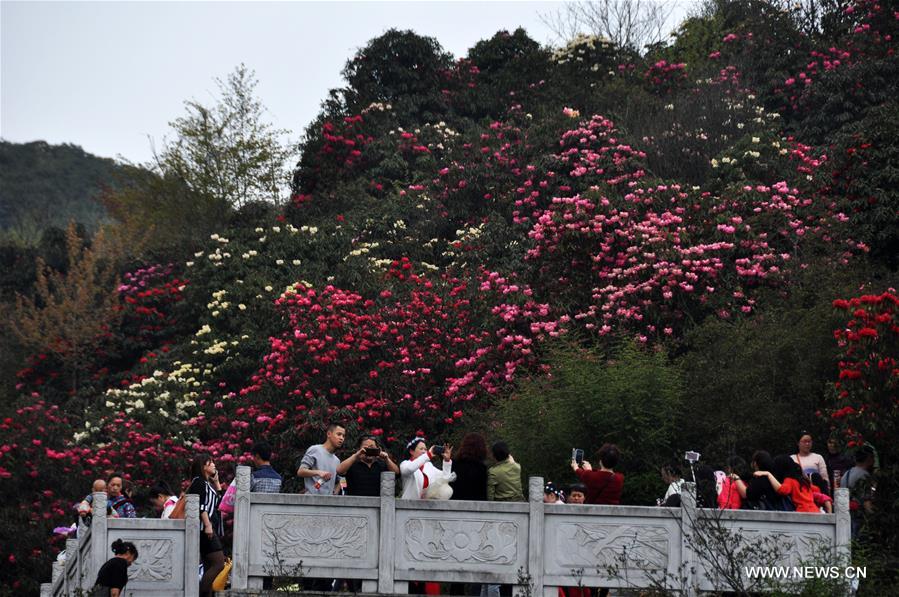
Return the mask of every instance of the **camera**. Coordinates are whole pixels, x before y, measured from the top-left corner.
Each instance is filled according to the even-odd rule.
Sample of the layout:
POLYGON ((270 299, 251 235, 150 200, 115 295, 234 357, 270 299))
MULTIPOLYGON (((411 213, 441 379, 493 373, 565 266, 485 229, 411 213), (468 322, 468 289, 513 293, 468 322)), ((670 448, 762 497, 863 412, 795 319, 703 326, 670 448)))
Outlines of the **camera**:
POLYGON ((437 456, 441 456, 444 454, 445 450, 445 446, 441 445, 437 445, 433 446, 432 451, 433 455, 437 456))
POLYGON ((376 447, 366 447, 364 450, 365 455, 370 456, 376 457, 380 455, 380 448, 376 447))
POLYGON ((576 462, 579 466, 583 463, 584 459, 584 449, 572 448, 572 460, 576 462))
POLYGON ((700 460, 700 453, 693 451, 686 451, 683 459, 690 463, 691 465, 694 464, 700 460))

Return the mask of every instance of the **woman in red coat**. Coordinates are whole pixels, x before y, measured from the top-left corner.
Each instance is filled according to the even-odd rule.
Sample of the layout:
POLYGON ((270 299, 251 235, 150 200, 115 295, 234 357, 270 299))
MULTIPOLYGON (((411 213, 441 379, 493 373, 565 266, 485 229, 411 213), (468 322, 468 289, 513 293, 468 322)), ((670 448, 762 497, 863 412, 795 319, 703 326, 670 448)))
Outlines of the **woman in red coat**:
POLYGON ((586 504, 600 504, 619 505, 622 491, 624 478, 623 474, 614 471, 620 456, 619 450, 614 444, 606 443, 599 450, 597 455, 600 466, 599 470, 594 470, 591 464, 585 460, 580 466, 575 460, 570 461, 572 468, 578 478, 586 487, 586 504))

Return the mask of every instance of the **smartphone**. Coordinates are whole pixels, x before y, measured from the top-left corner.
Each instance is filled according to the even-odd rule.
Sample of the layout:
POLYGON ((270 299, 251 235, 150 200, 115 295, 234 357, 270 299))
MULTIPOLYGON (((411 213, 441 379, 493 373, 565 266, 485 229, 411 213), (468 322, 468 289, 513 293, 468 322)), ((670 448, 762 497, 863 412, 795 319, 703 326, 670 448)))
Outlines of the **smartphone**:
POLYGON ((441 456, 443 455, 445 451, 445 447, 442 445, 437 445, 432 448, 432 453, 437 456, 441 456))
POLYGON ((576 462, 579 466, 583 463, 584 459, 584 453, 583 449, 572 448, 572 460, 576 462))
POLYGON ((376 447, 366 447, 365 450, 365 454, 368 456, 379 456, 381 451, 380 452, 380 448, 376 447))

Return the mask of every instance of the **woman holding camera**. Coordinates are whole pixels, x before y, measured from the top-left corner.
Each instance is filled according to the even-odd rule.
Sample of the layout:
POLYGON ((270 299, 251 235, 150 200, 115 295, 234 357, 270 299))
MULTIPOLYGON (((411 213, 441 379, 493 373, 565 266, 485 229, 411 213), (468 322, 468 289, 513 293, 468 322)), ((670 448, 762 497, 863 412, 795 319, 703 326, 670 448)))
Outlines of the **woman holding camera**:
POLYGON ((221 485, 215 463, 209 454, 201 453, 195 456, 191 463, 190 474, 192 481, 186 493, 198 495, 200 499, 200 519, 201 523, 200 546, 200 554, 203 562, 204 572, 200 582, 200 595, 212 596, 212 583, 225 566, 222 539, 224 532, 222 519, 219 510, 221 485))
POLYGON ((616 505, 620 504, 620 499, 623 487, 624 477, 622 473, 615 472, 614 468, 618 462, 620 454, 618 448, 614 444, 606 443, 598 450, 597 454, 600 465, 599 470, 594 470, 589 462, 585 460, 579 464, 574 458, 571 462, 571 466, 580 482, 584 484, 587 490, 586 499, 586 504, 603 504, 616 505))
POLYGON ((406 446, 407 453, 409 458, 399 465, 403 488, 401 499, 424 499, 428 486, 432 481, 442 477, 449 481, 452 475, 452 445, 426 447, 424 438, 415 436, 406 446), (434 466, 430 460, 436 456, 441 456, 443 460, 442 470, 434 466))

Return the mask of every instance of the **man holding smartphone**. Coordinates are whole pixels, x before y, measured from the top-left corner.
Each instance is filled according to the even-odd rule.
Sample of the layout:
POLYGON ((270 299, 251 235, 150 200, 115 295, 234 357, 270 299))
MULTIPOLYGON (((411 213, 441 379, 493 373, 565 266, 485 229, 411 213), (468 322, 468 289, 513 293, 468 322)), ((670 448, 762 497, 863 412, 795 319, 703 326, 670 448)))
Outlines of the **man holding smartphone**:
POLYGON ((389 471, 399 475, 399 466, 393 462, 388 453, 380 448, 375 438, 371 436, 366 436, 361 439, 358 450, 338 465, 337 474, 345 477, 347 482, 347 495, 379 497, 380 493, 380 478, 382 473, 389 471))

